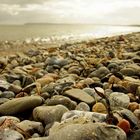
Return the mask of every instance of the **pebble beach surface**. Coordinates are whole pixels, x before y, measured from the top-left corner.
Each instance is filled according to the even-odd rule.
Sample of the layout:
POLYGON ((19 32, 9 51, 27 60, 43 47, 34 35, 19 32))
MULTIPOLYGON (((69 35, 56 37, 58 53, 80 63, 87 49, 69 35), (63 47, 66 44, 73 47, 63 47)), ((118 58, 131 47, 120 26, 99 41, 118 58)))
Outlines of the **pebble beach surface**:
POLYGON ((140 140, 140 33, 132 33, 130 34, 84 41, 53 44, 47 44, 44 42, 34 42, 6 41, 0 42, 1 55, 0 60, 0 140, 81 140, 140 140))

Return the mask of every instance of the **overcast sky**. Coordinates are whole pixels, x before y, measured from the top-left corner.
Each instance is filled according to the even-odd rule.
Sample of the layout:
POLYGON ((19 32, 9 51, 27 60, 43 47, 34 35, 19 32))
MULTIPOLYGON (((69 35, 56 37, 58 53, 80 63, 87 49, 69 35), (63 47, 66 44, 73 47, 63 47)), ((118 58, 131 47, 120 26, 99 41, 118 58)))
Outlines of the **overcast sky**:
POLYGON ((99 24, 97 23, 104 24, 140 24, 140 0, 0 0, 0 23, 2 24, 6 24, 12 23, 20 24, 30 22, 44 22, 63 23, 94 23, 99 24))

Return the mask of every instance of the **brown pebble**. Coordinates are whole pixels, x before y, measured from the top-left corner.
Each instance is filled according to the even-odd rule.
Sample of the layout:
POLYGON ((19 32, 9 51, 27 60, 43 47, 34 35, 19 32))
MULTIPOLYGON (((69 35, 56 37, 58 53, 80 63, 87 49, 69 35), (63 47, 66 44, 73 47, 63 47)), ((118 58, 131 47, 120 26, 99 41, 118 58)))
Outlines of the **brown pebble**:
POLYGON ((92 111, 95 112, 106 114, 107 114, 107 110, 104 104, 99 102, 95 104, 94 104, 92 108, 92 111))
POLYGON ((136 102, 131 102, 128 107, 128 109, 132 111, 133 112, 137 109, 139 109, 139 104, 136 102))

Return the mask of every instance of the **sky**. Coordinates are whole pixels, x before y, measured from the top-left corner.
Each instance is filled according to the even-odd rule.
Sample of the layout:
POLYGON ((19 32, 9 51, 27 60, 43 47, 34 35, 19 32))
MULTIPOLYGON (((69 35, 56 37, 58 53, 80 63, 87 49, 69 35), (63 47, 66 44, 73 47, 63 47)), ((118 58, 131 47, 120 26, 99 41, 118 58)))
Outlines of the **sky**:
POLYGON ((41 22, 46 23, 85 23, 104 24, 120 24, 124 25, 135 24, 139 24, 140 26, 140 0, 0 0, 0 24, 15 24, 34 23, 32 22, 39 23, 41 22))

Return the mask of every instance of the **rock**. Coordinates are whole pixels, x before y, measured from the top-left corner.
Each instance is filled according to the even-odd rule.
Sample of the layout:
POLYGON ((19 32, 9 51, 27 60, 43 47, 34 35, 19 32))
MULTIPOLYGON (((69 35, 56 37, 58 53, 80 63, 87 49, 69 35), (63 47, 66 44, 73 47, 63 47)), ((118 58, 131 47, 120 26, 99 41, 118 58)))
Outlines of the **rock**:
POLYGON ((5 91, 1 93, 0 96, 2 98, 6 98, 11 99, 9 98, 14 98, 15 96, 14 92, 10 91, 5 91))
POLYGON ((120 70, 120 66, 116 63, 109 63, 107 67, 110 71, 110 72, 114 73, 119 71, 120 70))
POLYGON ((41 92, 41 97, 42 97, 46 100, 48 98, 50 98, 50 94, 47 92, 43 92, 42 94, 41 92))
POLYGON ((105 67, 99 67, 98 69, 92 72, 89 76, 90 77, 96 77, 100 78, 100 79, 104 77, 111 72, 105 67))
POLYGON ((130 110, 126 109, 123 109, 118 112, 118 114, 119 112, 121 116, 130 122, 131 128, 138 127, 139 120, 138 119, 134 114, 134 112, 133 114, 130 110))
POLYGON ((5 120, 9 120, 11 122, 15 124, 19 123, 20 121, 17 117, 9 116, 4 116, 0 117, 0 127, 5 120))
POLYGON ((46 140, 62 140, 62 137, 65 140, 93 140, 91 139, 98 140, 127 140, 126 135, 123 130, 117 127, 112 125, 108 125, 103 123, 93 123, 89 122, 91 123, 80 124, 76 124, 62 125, 62 124, 55 126, 50 129, 50 133, 46 140))
POLYGON ((137 109, 139 109, 139 104, 136 102, 132 102, 130 103, 129 104, 128 109, 132 111, 133 112, 137 109))
POLYGON ((23 130, 25 132, 31 135, 33 135, 35 133, 43 134, 44 130, 44 128, 41 122, 29 121, 30 120, 25 120, 17 124, 16 125, 16 126, 23 130))
POLYGON ((76 118, 83 117, 90 121, 95 122, 104 122, 106 119, 106 114, 103 114, 95 112, 81 111, 75 110, 74 110, 64 113, 61 120, 63 121, 72 120, 76 118))
POLYGON ((90 104, 94 103, 95 99, 94 101, 94 98, 82 90, 80 89, 71 89, 66 91, 65 90, 64 95, 71 97, 69 98, 73 98, 77 100, 85 102, 85 103, 90 104))
POLYGON ((0 139, 3 140, 24 140, 24 137, 18 132, 14 130, 8 129, 3 129, 5 130, 1 130, 0 133, 0 139))
POLYGON ((33 111, 33 117, 35 121, 39 121, 47 125, 47 124, 54 123, 56 121, 60 121, 63 114, 69 110, 64 106, 62 105, 57 105, 55 106, 42 106, 36 107, 33 111))
POLYGON ((89 105, 84 102, 80 102, 76 107, 75 110, 84 111, 90 111, 90 109, 89 105))
POLYGON ((43 101, 41 97, 37 96, 32 96, 28 97, 25 97, 13 99, 4 103, 5 104, 0 105, 0 114, 5 115, 13 115, 19 113, 35 108, 37 106, 41 105, 43 101))
POLYGON ((135 76, 135 74, 136 74, 134 69, 130 68, 124 68, 119 71, 124 75, 129 76, 135 76))
POLYGON ((10 85, 7 81, 1 80, 0 81, 0 89, 1 91, 8 90, 8 89, 10 86, 10 85))
POLYGON ((16 94, 17 94, 23 89, 19 86, 14 84, 11 84, 8 90, 14 92, 16 94))
POLYGON ((139 129, 137 130, 136 130, 129 136, 127 140, 139 140, 140 136, 140 129, 139 129))
POLYGON ((101 97, 97 94, 93 88, 84 88, 83 91, 84 91, 94 98, 95 102, 94 100, 94 103, 101 100, 101 97))
POLYGON ((56 66, 56 67, 60 68, 68 64, 68 60, 61 58, 53 57, 51 57, 47 59, 45 63, 48 65, 56 66))
POLYGON ((93 112, 104 113, 102 114, 107 114, 107 110, 104 104, 99 102, 97 103, 94 105, 93 105, 92 110, 93 112))
POLYGON ((65 106, 70 110, 74 110, 77 104, 77 103, 73 101, 69 98, 61 95, 57 95, 53 96, 51 99, 47 99, 45 102, 45 104, 51 106, 60 104, 65 106))
POLYGON ((10 100, 6 98, 0 98, 0 105, 8 101, 10 100))
POLYGON ((140 121, 140 109, 136 109, 134 112, 134 114, 140 121))
POLYGON ((114 92, 112 93, 111 93, 109 97, 110 105, 112 109, 117 109, 121 107, 126 108, 129 106, 130 100, 129 96, 123 93, 118 92, 114 92))

